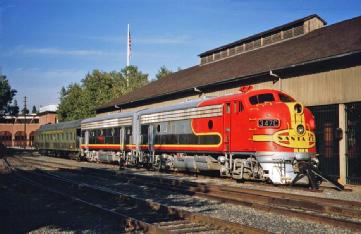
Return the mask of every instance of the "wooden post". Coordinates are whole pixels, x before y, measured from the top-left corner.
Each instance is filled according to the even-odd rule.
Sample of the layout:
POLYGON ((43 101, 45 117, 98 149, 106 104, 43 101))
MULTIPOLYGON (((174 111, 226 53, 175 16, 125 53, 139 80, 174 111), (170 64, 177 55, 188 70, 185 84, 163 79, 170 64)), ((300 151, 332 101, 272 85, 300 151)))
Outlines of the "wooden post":
POLYGON ((345 185, 346 183, 347 162, 346 151, 346 116, 345 105, 343 104, 339 104, 339 126, 342 130, 342 138, 339 142, 339 167, 340 177, 338 181, 340 184, 345 185))

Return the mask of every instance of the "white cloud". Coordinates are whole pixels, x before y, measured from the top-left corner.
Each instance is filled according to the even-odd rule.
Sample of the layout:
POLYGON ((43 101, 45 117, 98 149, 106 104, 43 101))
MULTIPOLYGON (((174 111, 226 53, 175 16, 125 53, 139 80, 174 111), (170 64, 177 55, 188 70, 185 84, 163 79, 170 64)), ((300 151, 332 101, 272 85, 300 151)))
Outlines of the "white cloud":
POLYGON ((7 76, 11 84, 12 88, 16 89, 18 92, 15 99, 21 100, 23 96, 27 96, 29 100, 29 104, 38 106, 43 105, 58 103, 59 92, 62 86, 66 86, 70 84, 75 82, 79 83, 81 79, 83 79, 87 73, 87 71, 75 69, 58 69, 48 70, 37 68, 19 68, 7 72, 7 76))
POLYGON ((147 37, 141 38, 143 37, 136 38, 134 39, 134 43, 147 44, 185 44, 189 42, 190 40, 191 39, 187 36, 183 36, 169 36, 151 37, 147 37))
POLYGON ((48 70, 37 68, 21 68, 21 67, 9 72, 8 73, 8 74, 11 79, 15 79, 17 81, 22 80, 22 81, 26 80, 30 80, 32 83, 52 81, 53 82, 55 81, 63 83, 63 81, 79 81, 84 77, 87 72, 87 71, 76 69, 56 69, 48 70))
POLYGON ((41 55, 62 56, 80 57, 95 56, 119 56, 119 53, 110 52, 98 50, 79 50, 77 49, 73 50, 69 50, 51 47, 39 48, 26 48, 21 46, 16 48, 16 52, 29 55, 41 55))
MULTIPOLYGON (((133 43, 140 44, 185 44, 190 42, 190 38, 188 36, 182 35, 177 36, 175 35, 152 36, 147 36, 143 37, 139 35, 136 36, 132 35, 132 39, 133 43)), ((113 43, 126 44, 126 36, 80 36, 86 39, 92 40, 109 43, 113 43)))

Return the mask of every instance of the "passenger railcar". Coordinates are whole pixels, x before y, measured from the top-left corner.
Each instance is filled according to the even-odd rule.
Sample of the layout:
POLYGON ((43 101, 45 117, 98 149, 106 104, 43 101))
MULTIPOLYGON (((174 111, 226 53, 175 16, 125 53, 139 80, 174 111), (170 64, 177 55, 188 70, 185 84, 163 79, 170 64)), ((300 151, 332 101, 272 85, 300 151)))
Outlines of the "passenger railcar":
MULTIPOLYGON (((199 171, 219 171, 221 175, 239 179, 254 179, 269 180, 277 184, 290 184, 301 171, 299 166, 307 164, 313 166, 312 162, 315 158, 315 122, 312 113, 300 103, 284 93, 276 90, 252 90, 247 92, 215 98, 203 98, 170 106, 142 110, 134 112, 125 112, 83 120, 81 124, 82 135, 81 140, 81 155, 89 160, 112 161, 118 161, 122 164, 168 169, 199 171)), ((306 176, 298 182, 308 182, 306 176)))
POLYGON ((34 138, 34 147, 42 154, 47 155, 60 156, 74 158, 78 158, 80 153, 79 146, 80 130, 80 126, 81 120, 74 120, 76 121, 71 121, 53 124, 42 125, 36 132, 34 138))

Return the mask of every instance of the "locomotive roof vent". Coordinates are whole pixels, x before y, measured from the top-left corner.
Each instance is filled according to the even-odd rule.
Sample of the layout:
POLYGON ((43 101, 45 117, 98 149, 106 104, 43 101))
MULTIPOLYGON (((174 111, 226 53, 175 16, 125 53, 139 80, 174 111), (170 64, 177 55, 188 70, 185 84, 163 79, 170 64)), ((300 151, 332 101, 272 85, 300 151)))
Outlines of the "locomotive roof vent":
POLYGON ((246 93, 252 90, 253 89, 253 85, 249 85, 247 86, 241 86, 239 89, 240 92, 245 93, 246 93))

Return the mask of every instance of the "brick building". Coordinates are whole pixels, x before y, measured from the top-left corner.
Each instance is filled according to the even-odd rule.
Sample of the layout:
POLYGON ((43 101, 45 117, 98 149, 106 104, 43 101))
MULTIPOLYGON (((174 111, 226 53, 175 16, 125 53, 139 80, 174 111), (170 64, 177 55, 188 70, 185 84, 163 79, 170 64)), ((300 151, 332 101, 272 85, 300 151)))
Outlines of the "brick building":
POLYGON ((52 123, 56 123, 57 119, 56 108, 54 110, 54 106, 51 105, 40 108, 39 114, 31 114, 15 116, 5 116, 0 122, 0 142, 8 147, 32 147, 35 131, 42 125, 52 123))
POLYGON ((306 17, 205 52, 200 54, 200 64, 174 73, 160 80, 156 81, 101 106, 97 110, 98 115, 114 112, 140 109, 177 103, 203 95, 212 96, 226 95, 238 92, 239 87, 245 85, 254 85, 255 89, 267 88, 280 89, 291 95, 309 107, 315 115, 317 123, 317 148, 323 172, 334 178, 339 178, 341 183, 361 183, 361 50, 361 16, 331 25, 326 25, 326 21, 317 15, 311 15, 306 17))

